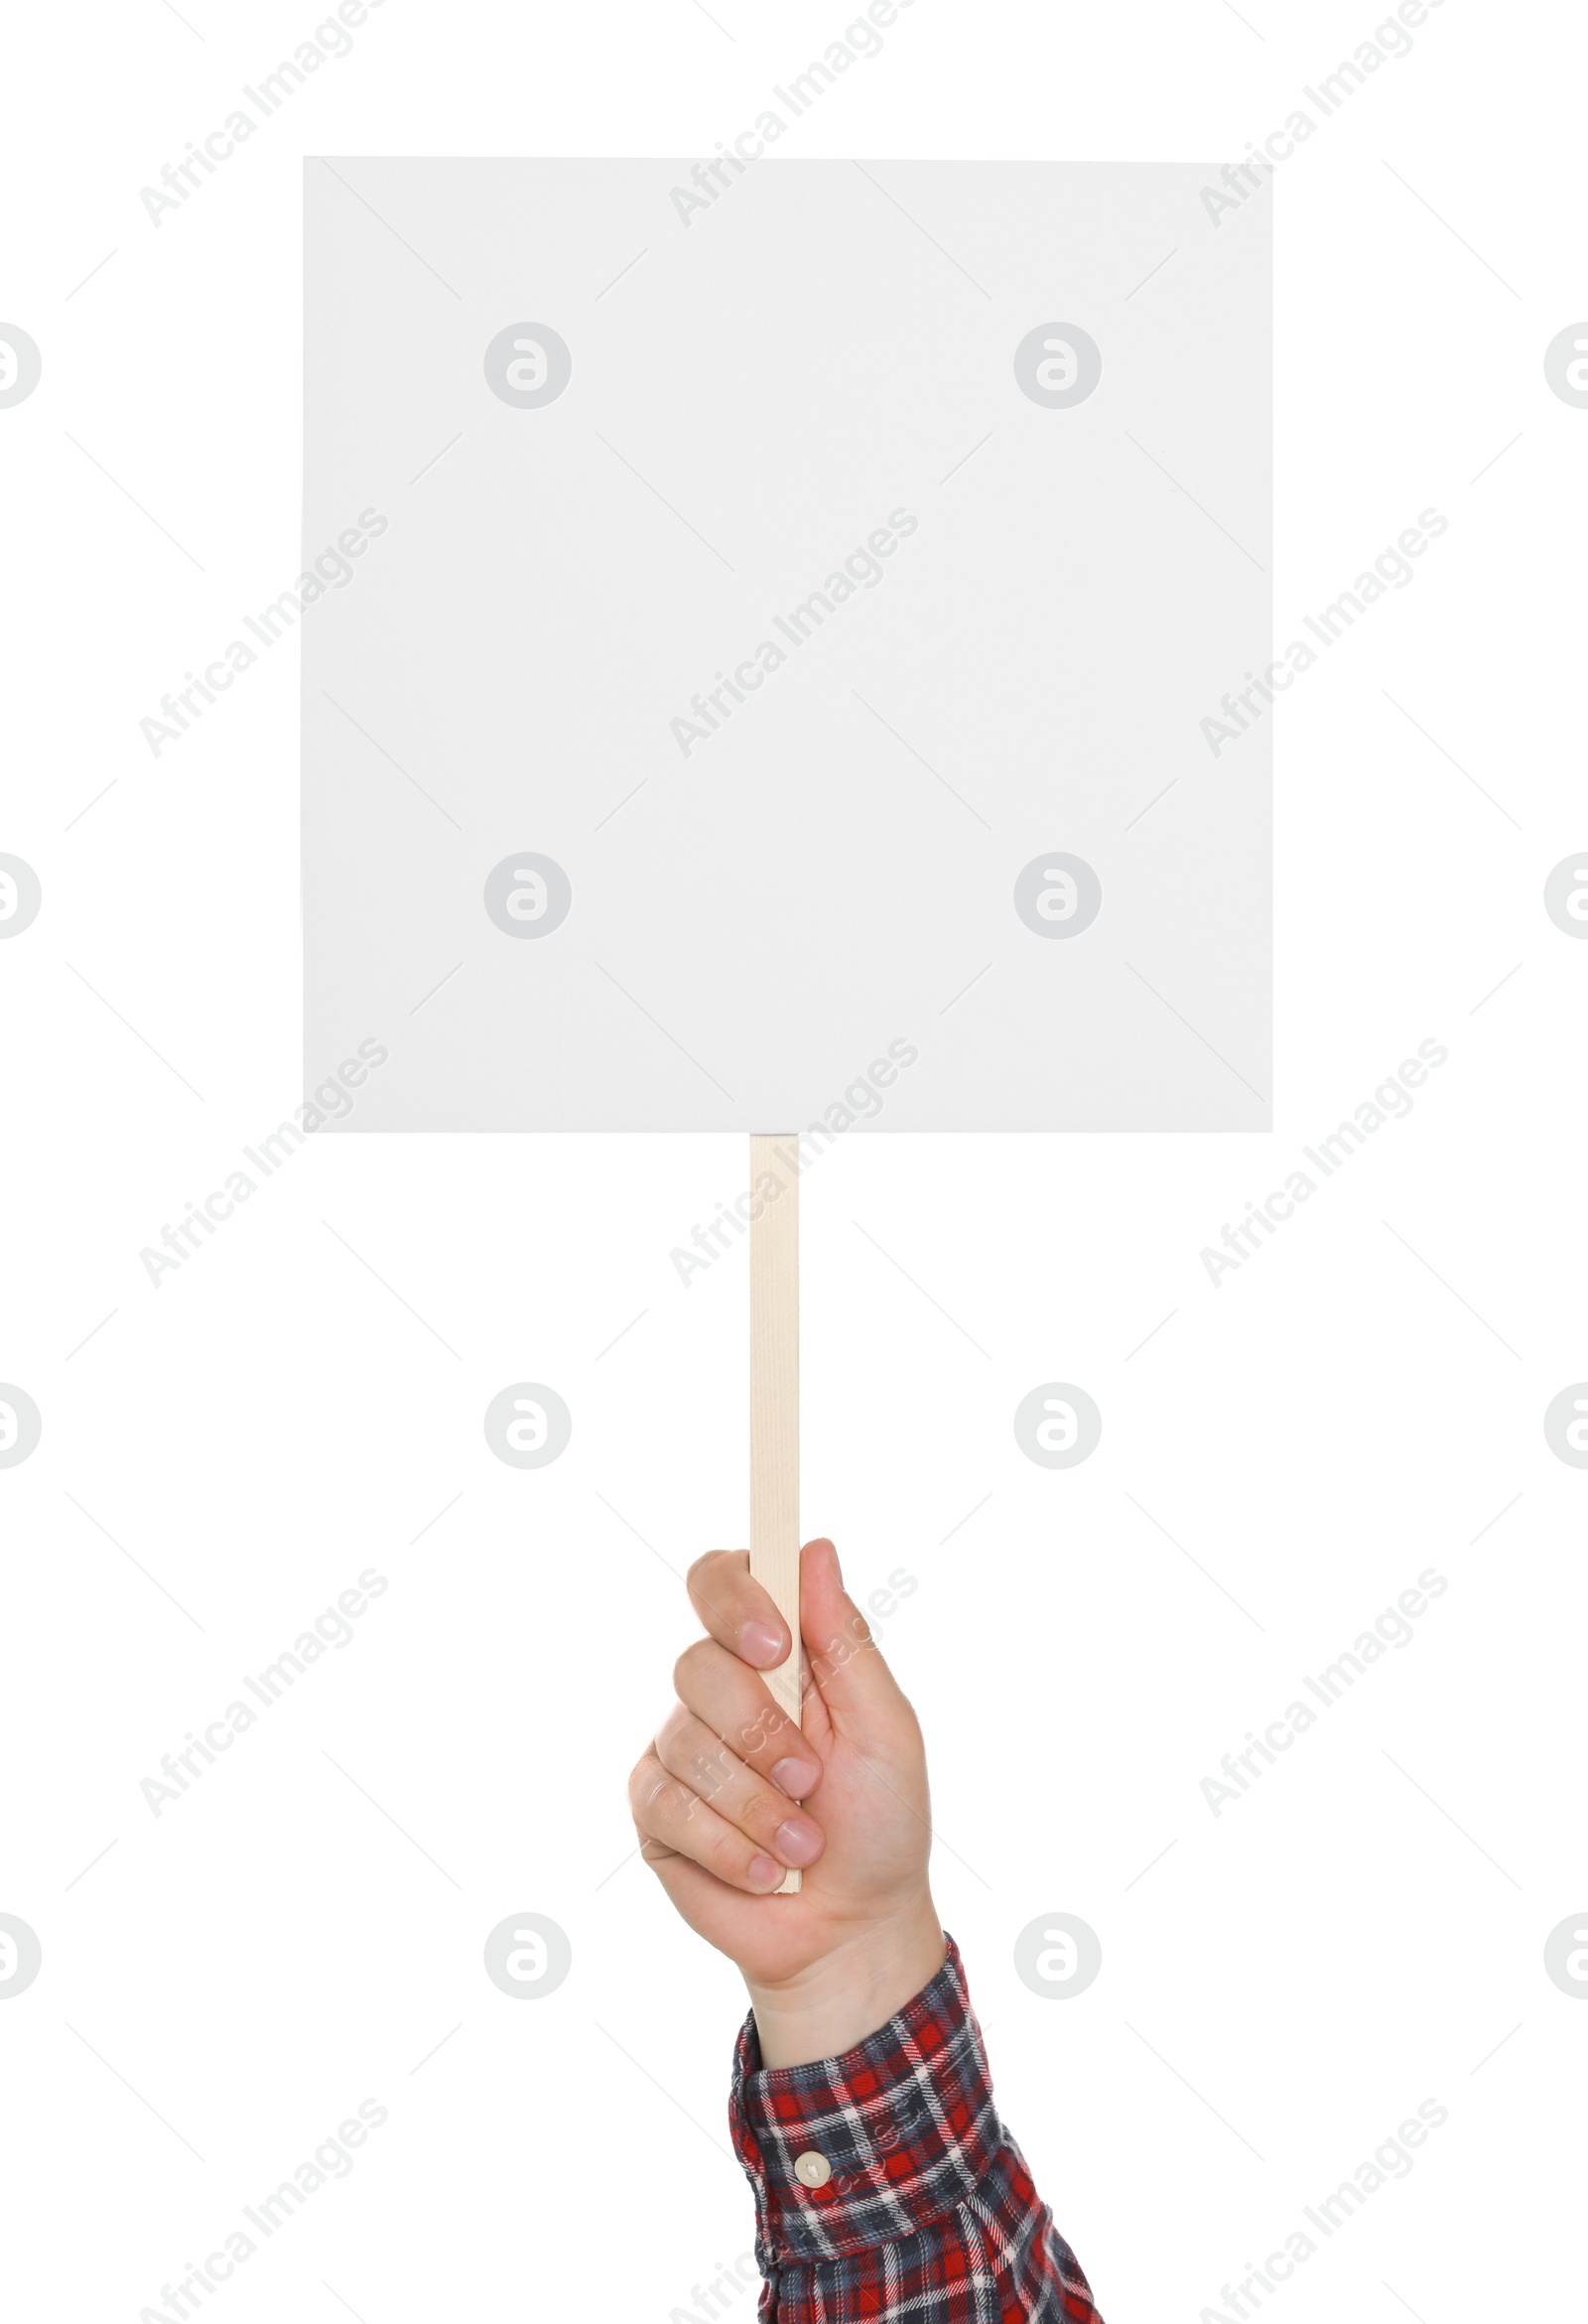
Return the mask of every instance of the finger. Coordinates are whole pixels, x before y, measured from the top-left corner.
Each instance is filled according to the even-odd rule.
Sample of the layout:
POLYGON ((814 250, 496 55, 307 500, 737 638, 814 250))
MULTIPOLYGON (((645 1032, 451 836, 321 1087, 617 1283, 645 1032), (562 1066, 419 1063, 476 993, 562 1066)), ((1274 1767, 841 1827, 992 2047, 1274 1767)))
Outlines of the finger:
POLYGON ((821 1776, 821 1760, 797 1724, 777 1704, 763 1679, 714 1639, 700 1639, 687 1649, 675 1665, 674 1683, 679 1702, 757 1774, 774 1782, 789 1798, 804 1799, 816 1788, 821 1776))
POLYGON ((717 1551, 700 1558, 691 1568, 686 1580, 692 1603, 708 1634, 756 1669, 772 1669, 786 1660, 791 1650, 790 1632, 768 1592, 750 1575, 747 1551, 717 1551))
MULTIPOLYGON (((742 1932, 741 1915, 744 1908, 739 1891, 724 1883, 697 1864, 656 1843, 643 1843, 641 1850, 672 1904, 691 1926, 724 1951, 729 1951, 742 1932)), ((791 1907, 780 1903, 779 1910, 787 1914, 791 1907)), ((801 1909, 796 1898, 793 1910, 801 1909)))
POLYGON ((784 1867, 694 1795, 688 1786, 666 1771, 653 1748, 644 1755, 630 1776, 630 1808, 646 1860, 656 1866, 675 1855, 688 1859, 728 1885, 748 1893, 767 1894, 781 1886, 784 1867))
POLYGON ((873 1640, 866 1619, 845 1589, 836 1547, 829 1539, 820 1538, 804 1545, 801 1555, 801 1623, 811 1679, 837 1719, 913 1716, 907 1701, 873 1640))
POLYGON ((689 1786, 696 1798, 733 1826, 756 1846, 776 1856, 785 1867, 804 1868, 815 1862, 825 1847, 825 1835, 813 1818, 792 1804, 788 1794, 758 1775, 722 1741, 713 1728, 680 1703, 659 1729, 653 1745, 662 1768, 689 1786))

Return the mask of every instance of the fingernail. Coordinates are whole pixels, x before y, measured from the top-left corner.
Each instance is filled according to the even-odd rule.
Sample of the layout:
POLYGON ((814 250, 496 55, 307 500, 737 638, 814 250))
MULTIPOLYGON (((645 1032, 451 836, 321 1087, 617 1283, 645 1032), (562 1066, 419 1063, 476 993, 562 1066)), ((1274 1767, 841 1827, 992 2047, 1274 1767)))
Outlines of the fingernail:
POLYGON ((751 1861, 747 1869, 747 1877, 752 1886, 761 1891, 774 1890, 780 1886, 784 1875, 783 1867, 764 1854, 757 1854, 751 1861))
POLYGON ((801 1799, 814 1787, 820 1771, 815 1765, 792 1756, 778 1761, 771 1769, 772 1780, 792 1799, 801 1799))
POLYGON ((763 1621, 749 1620, 742 1625, 739 1634, 740 1657, 759 1667, 775 1666, 786 1659, 788 1649, 784 1634, 763 1621))
POLYGON ((811 1864, 822 1849, 822 1836, 814 1825, 803 1819, 790 1819, 781 1824, 774 1835, 774 1843, 786 1864, 801 1867, 811 1864))

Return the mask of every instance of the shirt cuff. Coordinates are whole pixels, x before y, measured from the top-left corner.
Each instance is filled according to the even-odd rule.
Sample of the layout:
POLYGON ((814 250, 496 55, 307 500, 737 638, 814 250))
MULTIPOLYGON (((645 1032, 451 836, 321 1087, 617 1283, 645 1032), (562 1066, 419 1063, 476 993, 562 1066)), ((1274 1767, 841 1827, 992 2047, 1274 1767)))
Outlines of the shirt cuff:
POLYGON ((729 2120, 736 2152, 755 2192, 758 2257, 764 2268, 844 2256, 916 2233, 953 2211, 977 2190, 996 2157, 1002 2139, 979 2025, 970 2002, 959 1950, 949 1937, 946 1962, 935 1978, 877 2032, 842 2056, 783 2069, 762 2068, 753 2011, 738 2035, 729 2120))

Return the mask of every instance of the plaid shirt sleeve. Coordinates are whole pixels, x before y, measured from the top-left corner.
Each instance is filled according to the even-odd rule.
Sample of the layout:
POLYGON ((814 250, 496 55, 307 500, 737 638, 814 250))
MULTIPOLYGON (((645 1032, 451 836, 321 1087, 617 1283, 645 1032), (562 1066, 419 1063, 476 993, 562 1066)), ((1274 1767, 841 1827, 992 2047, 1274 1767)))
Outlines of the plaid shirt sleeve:
POLYGON ((762 2068, 753 2011, 738 2034, 729 2120, 736 2152, 754 2190, 762 2324, 858 2324, 860 2319, 908 2319, 908 2324, 1101 2324, 1085 2274, 1039 2198, 1022 2156, 996 2116, 981 2031, 971 2005, 959 1950, 950 1938, 944 1968, 884 2027, 843 2056, 786 2069, 762 2068))

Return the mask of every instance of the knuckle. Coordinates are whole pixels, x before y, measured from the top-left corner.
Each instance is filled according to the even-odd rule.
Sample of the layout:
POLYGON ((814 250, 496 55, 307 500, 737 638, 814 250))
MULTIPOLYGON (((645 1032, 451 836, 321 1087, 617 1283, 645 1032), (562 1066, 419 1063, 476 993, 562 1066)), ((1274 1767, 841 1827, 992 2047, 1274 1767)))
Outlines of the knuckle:
POLYGON ((762 1846, 770 1846, 777 1828, 788 1812, 789 1802, 768 1786, 757 1783, 741 1807, 739 1820, 744 1829, 762 1846))
POLYGON ((720 1550, 706 1552, 689 1567, 685 1583, 692 1594, 703 1592, 722 1583, 726 1577, 725 1569, 735 1563, 735 1554, 720 1550))
POLYGON ((653 1824, 687 1816, 687 1803, 691 1797, 686 1787, 664 1769, 658 1761, 651 1759, 636 1769, 631 1789, 631 1801, 635 1814, 653 1824))
POLYGON ((730 1756, 724 1747, 702 1738, 688 1754, 689 1777, 697 1796, 710 1801, 723 1791, 732 1779, 733 1768, 730 1756))
POLYGON ((725 1829, 713 1837, 707 1851, 713 1868, 723 1876, 739 1881, 743 1879, 747 1866, 747 1849, 744 1842, 730 1831, 725 1829))
POLYGON ((675 1664, 673 1674, 675 1689, 681 1698, 686 1698, 693 1685, 698 1683, 705 1670, 719 1650, 710 1638, 702 1638, 695 1641, 681 1653, 675 1664))

